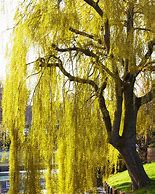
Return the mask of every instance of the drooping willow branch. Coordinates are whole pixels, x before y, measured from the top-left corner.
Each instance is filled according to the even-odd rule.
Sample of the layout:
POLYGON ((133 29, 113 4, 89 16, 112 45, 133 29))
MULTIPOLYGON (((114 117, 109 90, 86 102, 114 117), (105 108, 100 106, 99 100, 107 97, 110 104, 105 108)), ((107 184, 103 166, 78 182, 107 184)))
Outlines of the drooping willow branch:
MULTIPOLYGON (((34 89, 33 92, 30 102, 31 105, 32 103, 32 101, 35 94, 36 90, 40 83, 46 69, 47 65, 44 65, 44 67, 41 67, 41 69, 38 73, 37 71, 37 74, 41 73, 41 74, 38 80, 37 84, 36 84, 34 89), (42 69, 42 68, 43 68, 44 69, 42 69)), ((41 58, 37 59, 37 61, 41 60, 39 59, 41 58)), ((33 74, 36 75, 36 73, 33 74)))
POLYGON ((66 52, 75 51, 79 51, 86 55, 87 56, 95 58, 97 63, 102 69, 104 71, 114 79, 116 79, 119 77, 115 76, 115 74, 109 70, 109 68, 107 68, 104 64, 99 61, 99 56, 94 53, 94 52, 89 49, 85 49, 77 47, 61 48, 60 48, 54 44, 52 44, 52 47, 56 50, 60 52, 66 52))
POLYGON ((106 79, 101 86, 102 87, 98 87, 98 85, 92 80, 88 79, 80 78, 76 76, 71 75, 69 72, 67 72, 63 65, 62 61, 57 57, 53 55, 51 55, 51 59, 52 57, 57 60, 59 61, 56 63, 48 63, 47 67, 58 67, 63 74, 71 81, 77 82, 83 84, 87 84, 93 87, 98 97, 99 103, 100 108, 103 116, 103 120, 105 124, 109 139, 111 134, 112 129, 111 120, 108 109, 107 108, 105 103, 105 99, 103 95, 103 92, 106 87, 106 79))
POLYGON ((40 73, 41 73, 42 70, 39 70, 39 71, 31 74, 26 77, 26 79, 28 79, 33 76, 38 75, 40 73))
POLYGON ((92 80, 88 79, 80 78, 76 76, 71 75, 70 73, 66 71, 66 70, 63 66, 63 64, 61 60, 59 60, 61 59, 55 56, 50 56, 53 57, 59 61, 58 63, 48 63, 47 67, 48 65, 48 67, 52 67, 56 66, 54 67, 59 67, 59 68, 63 74, 67 77, 69 77, 67 78, 71 81, 74 81, 79 83, 91 85, 95 90, 95 92, 98 92, 98 87, 96 83, 92 80))

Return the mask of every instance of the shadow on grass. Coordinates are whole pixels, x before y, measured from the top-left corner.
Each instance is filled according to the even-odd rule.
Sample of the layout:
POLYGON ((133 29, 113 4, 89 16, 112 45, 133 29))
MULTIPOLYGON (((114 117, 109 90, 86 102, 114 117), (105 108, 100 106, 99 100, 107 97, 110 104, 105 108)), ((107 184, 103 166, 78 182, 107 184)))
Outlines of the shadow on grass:
POLYGON ((116 188, 121 191, 131 191, 131 182, 123 182, 125 183, 115 185, 115 189, 116 188))

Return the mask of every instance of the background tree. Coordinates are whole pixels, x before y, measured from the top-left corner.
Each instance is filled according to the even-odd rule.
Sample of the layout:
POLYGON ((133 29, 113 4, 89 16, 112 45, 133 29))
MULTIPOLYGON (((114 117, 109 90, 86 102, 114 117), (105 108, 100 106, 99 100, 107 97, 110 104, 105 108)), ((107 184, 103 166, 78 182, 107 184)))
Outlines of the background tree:
MULTIPOLYGON (((17 25, 14 31, 14 35, 10 66, 4 94, 3 110, 4 116, 3 122, 10 131, 11 144, 10 161, 10 193, 19 193, 19 172, 22 157, 28 174, 25 180, 25 193, 39 193, 41 188, 39 183, 40 175, 39 168, 47 168, 46 186, 48 193, 53 193, 56 187, 60 193, 81 193, 94 186, 94 175, 97 169, 104 166, 111 169, 117 160, 113 160, 114 154, 113 148, 106 143, 107 142, 117 149, 125 161, 125 162, 135 190, 149 183, 149 179, 144 170, 136 149, 136 126, 137 114, 140 106, 150 101, 154 97, 150 87, 142 97, 136 97, 135 87, 138 82, 142 86, 143 80, 139 76, 152 71, 154 67, 154 61, 151 57, 155 43, 155 24, 153 20, 155 14, 153 0, 112 1, 106 0, 95 1, 91 0, 77 1, 55 1, 41 0, 37 1, 24 1, 19 8, 15 18, 17 25), (33 114, 32 125, 28 136, 25 140, 23 130, 25 123, 24 114, 29 95, 33 104, 33 114), (31 95, 28 91, 26 80, 30 79, 31 75, 36 75, 36 84, 31 95), (54 181, 56 176, 51 172, 55 158, 58 164, 58 180, 54 181), (27 60, 35 56, 32 63, 27 60)), ((105 167, 105 176, 109 171, 105 167)))

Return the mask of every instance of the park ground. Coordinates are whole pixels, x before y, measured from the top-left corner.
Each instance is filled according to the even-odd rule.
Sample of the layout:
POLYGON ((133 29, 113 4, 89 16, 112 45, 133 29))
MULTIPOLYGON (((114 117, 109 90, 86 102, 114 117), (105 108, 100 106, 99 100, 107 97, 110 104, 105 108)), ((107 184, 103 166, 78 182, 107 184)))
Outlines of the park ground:
POLYGON ((131 182, 127 171, 125 171, 121 172, 109 177, 109 179, 107 181, 110 186, 117 189, 121 191, 124 191, 128 193, 137 194, 155 194, 155 162, 147 164, 144 165, 145 170, 147 173, 150 179, 150 184, 142 189, 140 189, 136 191, 132 191, 131 188, 131 182))

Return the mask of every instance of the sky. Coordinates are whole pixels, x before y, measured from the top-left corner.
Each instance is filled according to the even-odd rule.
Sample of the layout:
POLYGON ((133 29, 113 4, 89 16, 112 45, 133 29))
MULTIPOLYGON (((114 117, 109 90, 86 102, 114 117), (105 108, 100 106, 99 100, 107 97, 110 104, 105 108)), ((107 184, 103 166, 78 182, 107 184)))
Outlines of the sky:
POLYGON ((6 65, 8 64, 8 60, 6 56, 7 43, 8 45, 11 41, 10 37, 13 30, 14 23, 13 18, 17 6, 21 0, 0 0, 0 80, 4 80, 5 79, 6 71, 6 65))

